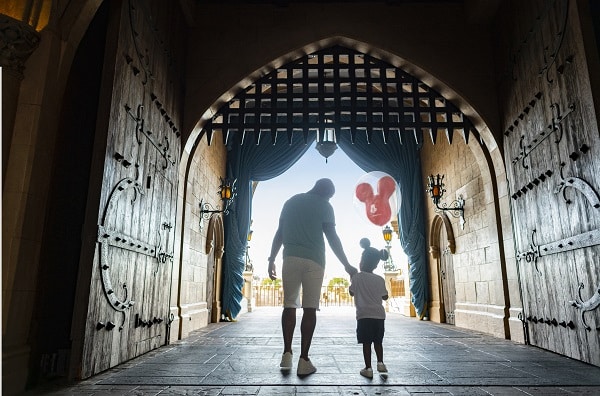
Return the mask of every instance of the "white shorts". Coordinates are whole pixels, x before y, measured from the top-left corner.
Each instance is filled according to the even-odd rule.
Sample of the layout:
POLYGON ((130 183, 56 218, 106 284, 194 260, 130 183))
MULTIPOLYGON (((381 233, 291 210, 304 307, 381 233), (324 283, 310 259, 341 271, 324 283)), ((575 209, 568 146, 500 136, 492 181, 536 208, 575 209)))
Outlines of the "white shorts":
POLYGON ((319 304, 321 293, 321 289, 324 277, 324 268, 317 263, 311 260, 297 257, 287 257, 283 259, 282 272, 282 280, 284 296, 283 308, 319 308, 319 304), (300 304, 300 290, 302 287, 302 304, 300 304))

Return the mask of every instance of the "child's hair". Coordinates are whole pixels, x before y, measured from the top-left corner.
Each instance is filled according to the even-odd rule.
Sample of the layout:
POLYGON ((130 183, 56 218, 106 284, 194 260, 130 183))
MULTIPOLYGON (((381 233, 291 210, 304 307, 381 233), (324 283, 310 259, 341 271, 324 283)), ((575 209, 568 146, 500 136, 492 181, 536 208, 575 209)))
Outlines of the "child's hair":
POLYGON ((361 262, 365 269, 372 270, 376 268, 380 260, 387 260, 389 256, 387 250, 383 249, 379 250, 370 246, 370 240, 367 238, 362 238, 360 241, 360 245, 364 250, 361 256, 361 262))

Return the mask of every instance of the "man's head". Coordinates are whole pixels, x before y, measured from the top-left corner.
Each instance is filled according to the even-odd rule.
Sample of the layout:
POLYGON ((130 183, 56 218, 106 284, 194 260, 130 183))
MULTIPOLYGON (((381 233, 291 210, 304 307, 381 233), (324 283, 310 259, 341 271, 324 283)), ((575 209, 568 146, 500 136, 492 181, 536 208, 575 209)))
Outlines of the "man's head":
POLYGON ((329 200, 335 193, 335 187, 332 181, 328 178, 324 178, 316 181, 315 185, 313 187, 309 192, 310 192, 323 197, 329 200))

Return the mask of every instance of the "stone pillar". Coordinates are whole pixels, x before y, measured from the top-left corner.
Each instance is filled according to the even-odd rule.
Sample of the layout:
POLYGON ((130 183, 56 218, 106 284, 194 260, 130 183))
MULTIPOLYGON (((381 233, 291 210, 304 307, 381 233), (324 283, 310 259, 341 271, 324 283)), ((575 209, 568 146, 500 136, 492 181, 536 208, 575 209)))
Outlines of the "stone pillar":
POLYGON ((253 289, 252 285, 253 277, 253 271, 244 271, 243 275, 244 281, 243 292, 243 296, 247 301, 247 312, 253 312, 253 307, 255 303, 253 295, 253 289))
POLYGON ((416 313, 415 309, 412 303, 412 296, 410 290, 410 280, 409 276, 410 270, 410 264, 409 262, 407 271, 403 271, 404 275, 404 295, 400 299, 400 313, 406 316, 411 317, 415 317, 416 313))
POLYGON ((393 292, 392 287, 392 280, 397 278, 401 273, 400 269, 395 271, 385 271, 384 275, 385 277, 385 282, 386 288, 388 292, 388 299, 385 303, 385 308, 386 312, 390 312, 390 308, 392 308, 392 311, 398 311, 398 306, 394 302, 394 298, 396 297, 393 292))
POLYGON ((23 78, 23 72, 25 68, 25 63, 31 54, 39 45, 40 37, 38 33, 28 25, 6 15, 0 14, 0 67, 2 67, 2 179, 5 180, 6 176, 6 171, 13 133, 15 117, 18 103, 20 85, 23 78))

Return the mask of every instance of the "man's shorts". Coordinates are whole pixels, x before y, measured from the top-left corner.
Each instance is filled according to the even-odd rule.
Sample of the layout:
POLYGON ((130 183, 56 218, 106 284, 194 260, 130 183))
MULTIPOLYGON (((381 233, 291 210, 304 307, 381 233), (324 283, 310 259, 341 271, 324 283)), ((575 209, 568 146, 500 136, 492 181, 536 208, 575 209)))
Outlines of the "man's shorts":
POLYGON ((319 308, 319 302, 321 294, 321 289, 324 277, 324 268, 317 263, 311 260, 297 257, 288 257, 284 257, 282 268, 282 280, 284 296, 283 308, 319 308), (300 290, 302 287, 302 304, 300 304, 300 290))
POLYGON ((356 329, 358 343, 368 343, 382 343, 384 335, 384 325, 385 319, 362 318, 357 320, 357 331, 356 329))

